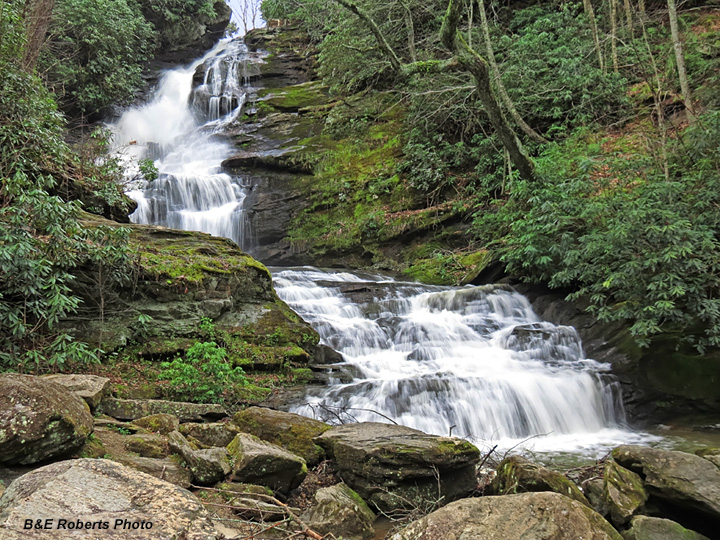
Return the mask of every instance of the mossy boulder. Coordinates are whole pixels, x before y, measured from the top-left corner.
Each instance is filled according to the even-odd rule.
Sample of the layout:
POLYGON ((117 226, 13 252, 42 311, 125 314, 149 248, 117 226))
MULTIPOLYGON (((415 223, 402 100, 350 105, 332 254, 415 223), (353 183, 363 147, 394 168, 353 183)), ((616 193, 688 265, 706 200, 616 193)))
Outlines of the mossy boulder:
POLYGON ((54 374, 44 376, 43 379, 51 381, 61 385, 85 400, 88 404, 91 410, 94 411, 105 396, 109 395, 111 384, 108 378, 95 375, 85 374, 54 374))
POLYGON ((636 514, 641 512, 648 498, 642 479, 639 475, 619 465, 613 461, 608 460, 605 466, 604 473, 603 488, 610 521, 617 526, 625 525, 636 514))
POLYGON ((497 467, 497 474, 492 484, 492 490, 494 494, 503 495, 525 492, 535 492, 550 491, 566 496, 587 506, 591 506, 587 499, 576 485, 562 474, 532 462, 520 456, 510 456, 502 461, 497 467))
POLYGON ((192 473, 195 480, 198 484, 205 485, 210 485, 222 480, 230 473, 232 469, 228 454, 224 448, 214 448, 197 450, 193 448, 186 438, 180 433, 176 431, 168 434, 168 442, 171 450, 181 456, 192 473))
POLYGON ((194 438, 203 445, 209 447, 226 447, 234 438, 242 430, 233 424, 228 422, 220 422, 218 423, 184 423, 179 428, 179 432, 185 436, 194 438))
POLYGON ((300 485, 307 473, 307 468, 305 460, 276 445, 261 440, 253 435, 241 433, 226 447, 234 462, 233 479, 237 481, 262 485, 284 494, 300 485))
POLYGON ((93 430, 93 420, 89 407, 85 401, 62 385, 32 375, 4 374, 0 376, 0 463, 17 464, 33 464, 68 453, 81 447, 93 430))
POLYGON ((476 488, 475 464, 480 460, 480 453, 475 446, 464 440, 430 435, 404 426, 368 422, 334 427, 314 439, 336 461, 340 475, 349 486, 360 494, 364 500, 384 511, 390 511, 423 500, 434 500, 440 497, 447 501, 467 496, 476 488))
POLYGON ((159 413, 141 417, 135 420, 132 423, 151 432, 166 435, 171 432, 179 429, 179 421, 178 417, 172 414, 164 413, 159 413))
POLYGON ((695 451, 695 454, 709 461, 715 465, 720 469, 720 448, 703 448, 695 451))
POLYGON ((401 531, 391 536, 390 540, 484 539, 489 540, 509 540, 513 539, 534 540, 622 540, 620 534, 601 516, 583 504, 556 493, 542 492, 465 499, 454 502, 412 523, 401 531))
POLYGON ((305 459, 309 466, 313 466, 319 463, 325 456, 325 451, 312 440, 332 427, 322 422, 296 414, 257 407, 252 407, 236 413, 231 422, 242 431, 254 435, 263 440, 277 445, 305 459))
POLYGON ((127 436, 125 442, 125 447, 127 451, 135 453, 142 457, 155 458, 163 458, 168 456, 170 452, 167 440, 163 437, 149 434, 137 434, 127 436))
POLYGON ((709 540, 708 538, 694 531, 685 528, 681 525, 673 521, 661 518, 644 516, 637 516, 632 519, 630 529, 622 533, 623 540, 709 540))
POLYGON ((375 536, 373 525, 376 516, 370 509, 360 496, 344 483, 340 483, 329 487, 319 489, 315 494, 313 504, 303 517, 313 531, 326 535, 332 532, 336 537, 348 540, 367 540, 375 536))

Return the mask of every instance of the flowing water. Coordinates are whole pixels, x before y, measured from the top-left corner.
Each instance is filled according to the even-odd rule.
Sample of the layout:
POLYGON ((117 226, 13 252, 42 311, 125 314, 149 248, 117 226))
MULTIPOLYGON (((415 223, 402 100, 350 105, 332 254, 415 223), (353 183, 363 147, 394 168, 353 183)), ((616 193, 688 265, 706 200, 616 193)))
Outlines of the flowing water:
POLYGON ((273 277, 278 294, 320 333, 323 342, 344 355, 344 363, 324 367, 330 372, 331 385, 310 392, 305 403, 294 406, 293 411, 327 420, 392 421, 430 433, 461 436, 487 446, 510 447, 530 438, 526 445, 540 452, 566 451, 597 457, 618 444, 651 440, 651 436, 628 431, 619 386, 609 371, 609 366, 584 357, 581 342, 574 328, 540 321, 524 296, 501 286, 451 288, 399 282, 383 276, 360 276, 346 272, 323 271, 313 268, 277 269, 273 277))
MULTIPOLYGON (((595 457, 618 443, 649 441, 651 436, 627 431, 620 390, 607 365, 585 358, 576 330, 540 321, 524 297, 500 286, 450 288, 398 282, 386 277, 301 268, 276 270, 275 283, 279 295, 319 331, 323 341, 344 356, 342 364, 325 366, 330 385, 310 392, 305 403, 294 406, 297 412, 326 419, 395 422, 431 433, 464 437, 485 445, 507 448, 527 439, 536 451, 568 451, 595 457)), ((200 231, 231 238, 247 251, 251 232, 243 202, 249 190, 248 179, 223 173, 221 163, 235 151, 221 134, 238 123, 258 60, 247 53, 242 42, 222 42, 194 64, 165 73, 150 103, 127 110, 112 127, 117 148, 127 160, 129 177, 136 178, 139 159, 153 159, 160 175, 154 180, 136 179, 128 194, 138 202, 138 209, 131 217, 132 221, 200 231)))
POLYGON ((245 104, 248 83, 256 71, 256 64, 242 41, 222 41, 202 58, 187 66, 164 73, 152 100, 145 105, 127 110, 111 128, 116 151, 125 157, 129 178, 137 177, 139 161, 147 159, 153 160, 159 174, 156 180, 149 181, 141 179, 133 181, 128 195, 138 203, 138 208, 130 217, 134 223, 152 224, 187 230, 196 230, 232 239, 246 249, 252 234, 243 203, 249 189, 245 178, 232 176, 222 171, 220 164, 236 150, 221 135, 240 115, 245 104), (199 77, 195 74, 202 65, 199 77))

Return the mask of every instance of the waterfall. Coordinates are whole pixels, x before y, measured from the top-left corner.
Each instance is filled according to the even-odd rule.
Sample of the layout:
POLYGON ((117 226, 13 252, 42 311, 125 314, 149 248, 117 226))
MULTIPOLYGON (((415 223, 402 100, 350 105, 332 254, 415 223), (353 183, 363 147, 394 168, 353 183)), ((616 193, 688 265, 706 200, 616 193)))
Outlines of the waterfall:
POLYGON ((346 272, 333 272, 306 268, 277 270, 273 276, 278 294, 320 333, 322 341, 343 354, 344 364, 324 366, 332 380, 330 386, 309 392, 304 403, 293 406, 295 412, 332 421, 392 421, 430 433, 459 436, 478 442, 508 448, 532 436, 535 450, 602 453, 606 448, 643 437, 627 431, 619 385, 609 373, 609 366, 584 357, 580 339, 573 327, 558 326, 539 320, 525 297, 507 288, 492 286, 454 288, 397 282, 381 276, 359 276, 346 272))
POLYGON ((229 175, 221 170, 220 163, 234 152, 233 145, 222 139, 222 134, 242 113, 247 94, 246 89, 253 71, 254 64, 243 43, 237 40, 221 42, 203 57, 188 66, 168 71, 163 74, 150 103, 128 109, 111 127, 116 152, 125 160, 127 175, 131 179, 137 176, 139 160, 152 159, 158 171, 158 179, 133 181, 127 194, 138 203, 138 208, 130 217, 132 222, 167 226, 180 229, 201 231, 229 238, 245 249, 251 246, 250 221, 242 204, 249 191, 245 178, 229 175))

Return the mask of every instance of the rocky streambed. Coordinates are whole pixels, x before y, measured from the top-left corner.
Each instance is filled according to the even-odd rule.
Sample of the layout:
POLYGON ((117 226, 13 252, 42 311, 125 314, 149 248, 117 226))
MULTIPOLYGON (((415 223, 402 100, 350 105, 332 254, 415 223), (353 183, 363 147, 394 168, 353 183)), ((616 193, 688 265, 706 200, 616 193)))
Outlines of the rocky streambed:
POLYGON ((379 515, 396 519, 388 537, 395 540, 478 538, 571 539, 712 539, 720 526, 720 449, 703 449, 694 454, 623 445, 593 465, 567 472, 555 471, 518 455, 488 453, 459 438, 436 436, 398 425, 367 422, 335 426, 290 413, 252 406, 229 417, 223 407, 157 400, 125 400, 114 397, 110 380, 97 376, 63 375, 41 377, 7 374, 0 377, 0 538, 9 540, 31 538, 121 539, 328 538, 367 540, 375 537, 374 523, 379 515))

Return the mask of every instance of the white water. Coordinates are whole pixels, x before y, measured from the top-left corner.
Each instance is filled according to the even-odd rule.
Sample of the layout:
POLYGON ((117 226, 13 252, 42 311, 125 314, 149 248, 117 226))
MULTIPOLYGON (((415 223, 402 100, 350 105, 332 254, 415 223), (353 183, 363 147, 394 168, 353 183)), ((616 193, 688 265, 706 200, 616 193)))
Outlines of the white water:
POLYGON ((221 170, 220 163, 234 152, 233 146, 218 136, 239 117, 245 103, 250 66, 245 46, 239 41, 224 41, 191 65, 164 73, 152 100, 147 104, 127 110, 111 128, 116 151, 125 157, 129 178, 138 174, 137 162, 142 159, 152 159, 159 173, 158 179, 150 182, 144 180, 136 181, 127 194, 138 203, 138 208, 130 217, 134 223, 152 224, 187 230, 196 230, 232 239, 246 249, 250 236, 249 223, 242 204, 248 189, 243 183, 244 179, 231 176, 221 170), (193 89, 193 77, 197 68, 204 64, 206 68, 203 83, 193 89))
POLYGON ((526 445, 539 452, 566 451, 598 456, 620 443, 648 441, 650 436, 627 431, 619 386, 609 373, 609 366, 584 357, 579 337, 574 329, 540 321, 523 295, 495 286, 454 288, 395 282, 381 276, 360 277, 346 272, 326 272, 311 268, 279 270, 274 276, 277 293, 321 334, 322 342, 342 353, 347 364, 332 367, 339 373, 350 370, 352 381, 335 380, 328 388, 311 393, 304 404, 295 406, 293 411, 327 420, 392 421, 433 434, 460 436, 488 446, 496 444, 505 450, 532 436, 526 445), (354 303, 342 289, 369 289, 354 303))

